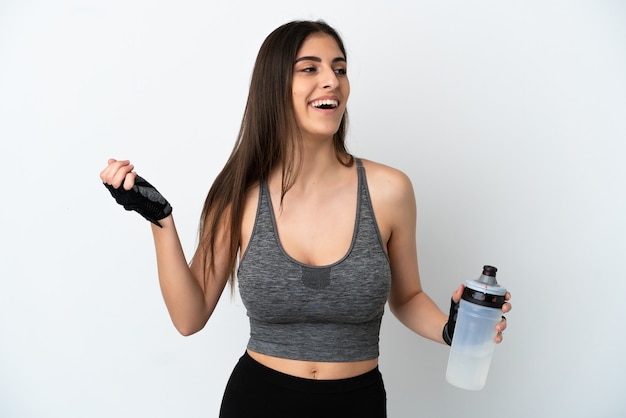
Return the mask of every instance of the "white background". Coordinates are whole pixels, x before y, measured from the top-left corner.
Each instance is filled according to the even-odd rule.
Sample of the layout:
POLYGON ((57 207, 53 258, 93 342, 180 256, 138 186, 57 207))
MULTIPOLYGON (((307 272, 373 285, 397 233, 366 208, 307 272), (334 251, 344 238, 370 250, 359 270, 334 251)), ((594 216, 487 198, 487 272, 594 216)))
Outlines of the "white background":
POLYGON ((448 348, 413 335, 387 312, 381 334, 381 368, 387 385, 389 417, 626 417, 624 312, 626 236, 626 5, 620 1, 316 1, 52 1, 0 1, 0 417, 216 417, 227 376, 247 343, 247 318, 239 298, 224 297, 205 329, 192 337, 180 337, 171 324, 159 292, 149 223, 117 207, 97 177, 109 157, 126 158, 171 201, 186 254, 195 247, 199 213, 207 190, 231 150, 241 120, 254 58, 268 32, 291 19, 324 19, 342 33, 348 49, 351 84, 349 147, 354 154, 400 168, 412 178, 419 208, 418 241, 422 279, 426 291, 447 312, 450 292, 463 280, 477 278, 484 263, 499 267, 498 281, 512 291, 514 305, 504 343, 497 347, 486 387, 480 392, 463 391, 444 382, 448 348))

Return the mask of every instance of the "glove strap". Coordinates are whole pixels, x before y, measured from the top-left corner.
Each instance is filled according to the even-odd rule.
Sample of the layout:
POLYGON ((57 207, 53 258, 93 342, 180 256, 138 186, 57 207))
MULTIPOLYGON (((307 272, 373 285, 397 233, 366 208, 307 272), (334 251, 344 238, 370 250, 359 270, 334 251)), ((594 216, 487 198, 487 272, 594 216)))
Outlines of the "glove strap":
POLYGON ((456 303, 451 297, 451 302, 448 322, 444 325, 442 335, 443 339, 447 345, 451 346, 452 342, 459 308, 459 303, 456 303))

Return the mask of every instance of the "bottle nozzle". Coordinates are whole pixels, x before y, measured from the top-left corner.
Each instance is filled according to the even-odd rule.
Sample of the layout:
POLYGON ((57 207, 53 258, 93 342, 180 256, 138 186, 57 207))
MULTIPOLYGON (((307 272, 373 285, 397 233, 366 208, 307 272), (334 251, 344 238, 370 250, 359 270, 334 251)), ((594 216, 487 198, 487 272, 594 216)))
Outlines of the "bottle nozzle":
POLYGON ((497 268, 492 266, 486 265, 483 268, 483 275, 495 277, 496 276, 497 268))
POLYGON ((482 274, 480 277, 477 281, 481 283, 486 284, 492 286, 496 285, 497 286, 496 276, 497 268, 492 266, 486 265, 483 268, 483 270, 482 274))

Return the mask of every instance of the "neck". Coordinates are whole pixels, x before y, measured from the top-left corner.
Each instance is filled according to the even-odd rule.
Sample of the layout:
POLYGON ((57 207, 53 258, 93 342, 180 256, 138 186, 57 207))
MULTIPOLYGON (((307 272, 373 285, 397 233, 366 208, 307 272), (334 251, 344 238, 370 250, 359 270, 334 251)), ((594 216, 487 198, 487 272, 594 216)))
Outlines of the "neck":
MULTIPOLYGON (((336 180, 340 171, 346 168, 337 158, 332 142, 332 137, 328 140, 320 141, 310 141, 304 140, 302 151, 303 153, 301 161, 296 156, 296 164, 301 164, 296 168, 297 176, 291 188, 303 190, 313 187, 327 184, 336 180)), ((282 175, 282 167, 277 167, 274 171, 273 175, 280 179, 282 175)))

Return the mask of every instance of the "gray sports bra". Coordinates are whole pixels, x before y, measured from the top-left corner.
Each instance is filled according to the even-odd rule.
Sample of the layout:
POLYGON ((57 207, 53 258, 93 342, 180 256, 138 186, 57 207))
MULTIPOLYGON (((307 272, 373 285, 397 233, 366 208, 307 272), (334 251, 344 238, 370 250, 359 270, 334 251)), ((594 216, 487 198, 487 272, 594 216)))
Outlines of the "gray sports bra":
POLYGON ((381 320, 389 293, 391 278, 389 260, 385 252, 372 208, 364 169, 361 161, 357 158, 358 188, 357 214, 350 249, 341 260, 326 266, 310 266, 297 261, 287 254, 280 243, 268 188, 266 180, 261 182, 257 212, 251 239, 238 268, 238 278, 240 294, 250 320, 250 337, 247 348, 257 352, 277 357, 310 361, 348 362, 376 358, 379 354, 379 336, 381 320))

